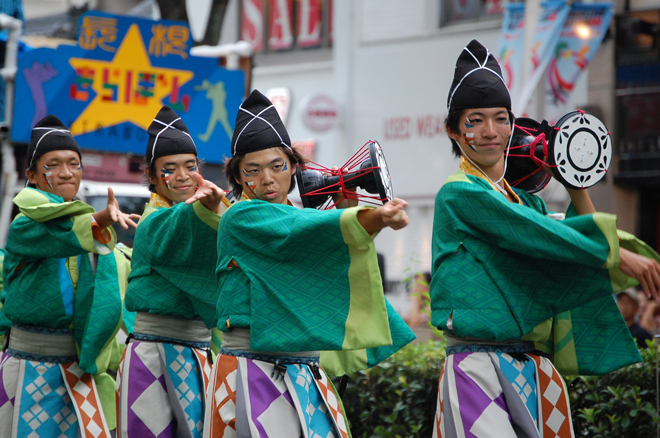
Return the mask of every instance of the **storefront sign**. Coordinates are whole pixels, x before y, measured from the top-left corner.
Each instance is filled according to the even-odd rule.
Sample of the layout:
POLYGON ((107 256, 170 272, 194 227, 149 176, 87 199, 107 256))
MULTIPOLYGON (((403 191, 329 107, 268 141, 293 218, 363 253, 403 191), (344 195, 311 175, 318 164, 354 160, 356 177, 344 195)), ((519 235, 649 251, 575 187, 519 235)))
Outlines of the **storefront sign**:
POLYGON ((197 146, 199 153, 207 162, 220 163, 230 154, 230 143, 237 112, 243 97, 244 75, 242 71, 231 71, 218 67, 215 59, 190 56, 190 47, 194 44, 187 23, 164 20, 156 21, 94 12, 80 18, 78 46, 61 46, 56 49, 45 48, 33 50, 20 57, 16 82, 15 116, 11 140, 24 143, 29 142, 32 127, 47 114, 54 114, 70 127, 71 133, 82 148, 121 153, 144 154, 148 136, 146 130, 161 107, 167 104, 181 116, 197 146))
POLYGON ((322 94, 316 94, 307 99, 303 104, 303 119, 306 126, 315 131, 321 132, 329 130, 336 126, 339 118, 339 109, 337 103, 329 96, 322 94))

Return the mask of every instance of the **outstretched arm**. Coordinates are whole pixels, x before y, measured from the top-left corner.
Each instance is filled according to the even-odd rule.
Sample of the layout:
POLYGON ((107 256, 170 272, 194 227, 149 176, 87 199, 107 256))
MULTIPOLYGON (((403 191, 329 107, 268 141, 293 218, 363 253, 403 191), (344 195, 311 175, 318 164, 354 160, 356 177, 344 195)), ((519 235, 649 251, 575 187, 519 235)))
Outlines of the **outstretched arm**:
POLYGON ((403 228, 408 224, 408 216, 404 209, 407 205, 407 202, 399 198, 398 197, 378 208, 360 211, 357 216, 357 220, 368 233, 372 234, 384 228, 389 227, 395 230, 403 228))
MULTIPOLYGON (((619 251, 620 259, 619 269, 625 274, 638 280, 646 296, 657 301, 660 300, 660 264, 656 261, 650 258, 639 255, 633 252, 620 247, 619 251)), ((566 189, 570 196, 573 205, 578 215, 591 214, 596 212, 586 189, 580 190, 571 189, 567 187, 566 189)))

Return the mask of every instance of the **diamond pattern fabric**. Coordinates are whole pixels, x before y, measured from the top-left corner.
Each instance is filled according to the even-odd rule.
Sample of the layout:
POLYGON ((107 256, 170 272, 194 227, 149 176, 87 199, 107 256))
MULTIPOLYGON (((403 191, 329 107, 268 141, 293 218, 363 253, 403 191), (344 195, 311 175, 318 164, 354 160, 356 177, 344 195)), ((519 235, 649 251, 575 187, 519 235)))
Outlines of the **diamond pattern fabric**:
POLYGON ((138 225, 135 236, 130 281, 126 296, 126 308, 131 311, 141 311, 180 317, 189 319, 201 317, 209 329, 218 325, 215 313, 218 292, 215 271, 217 255, 217 229, 208 224, 215 218, 216 222, 220 218, 197 202, 190 205, 181 203, 169 208, 165 208, 148 205, 138 225))
POLYGON ((117 386, 118 408, 118 437, 127 437, 131 436, 168 438, 180 435, 201 438, 203 429, 205 402, 205 393, 211 369, 203 351, 177 345, 152 342, 131 342, 126 349, 119 370, 117 386))
POLYGON ((120 322, 122 307, 116 255, 112 251, 116 238, 110 243, 106 254, 98 256, 97 275, 95 275, 87 252, 98 252, 91 231, 91 216, 93 208, 79 201, 63 202, 61 198, 35 189, 23 189, 14 200, 24 214, 17 217, 11 224, 6 245, 5 266, 7 270, 6 282, 3 292, 6 296, 4 313, 11 322, 51 328, 68 329, 73 325, 78 329, 75 333, 80 352, 80 364, 85 371, 93 373, 106 370, 107 364, 97 368, 96 360, 108 340, 113 336, 120 322), (79 278, 74 292, 73 313, 67 310, 62 292, 63 288, 60 278, 70 281, 67 272, 60 272, 60 259, 69 259, 68 263, 76 265, 79 278))
POLYGON ((283 376, 273 373, 275 364, 269 362, 220 354, 213 370, 213 375, 207 399, 208 408, 205 420, 204 438, 231 438, 245 436, 264 438, 347 438, 349 434, 341 402, 322 369, 319 370, 321 379, 316 379, 307 364, 294 364, 286 365, 286 370, 283 376))
POLYGON ((535 364, 531 361, 524 362, 513 359, 510 355, 503 353, 496 353, 499 368, 514 388, 529 411, 534 421, 537 422, 538 404, 538 397, 536 389, 536 377, 535 364))
POLYGON ((0 369, 0 436, 72 438, 110 438, 110 433, 104 417, 94 380, 91 375, 82 371, 75 363, 65 364, 56 364, 18 359, 3 353, 0 369))
POLYGON ((356 221, 357 209, 338 211, 299 210, 291 206, 270 204, 262 201, 236 203, 225 213, 219 227, 217 276, 219 283, 218 315, 221 329, 250 326, 251 330, 251 349, 258 351, 358 350, 387 346, 394 348, 375 351, 371 365, 385 359, 415 337, 385 300, 372 239, 356 221), (227 267, 232 259, 239 267, 227 267))
POLYGON ((494 430, 499 438, 574 438, 567 393, 560 375, 548 359, 529 353, 527 361, 520 361, 504 353, 457 353, 448 355, 440 375, 437 408, 434 423, 434 438, 475 438, 493 436, 494 430))
POLYGON ((25 188, 15 197, 14 202, 21 212, 11 224, 6 247, 5 265, 7 274, 4 289, 3 325, 20 324, 35 326, 36 330, 73 329, 79 353, 78 366, 87 373, 94 374, 98 384, 98 401, 103 408, 108 428, 115 428, 114 396, 110 377, 105 373, 112 357, 112 349, 108 342, 118 330, 122 315, 122 298, 131 264, 114 246, 117 237, 110 228, 111 241, 105 245, 95 241, 92 232, 92 207, 79 201, 65 202, 60 197, 34 189, 25 188))
POLYGON ((451 314, 453 331, 456 336, 495 340, 514 340, 529 334, 540 324, 562 313, 570 312, 570 324, 563 323, 563 331, 557 326, 542 339, 532 339, 542 343, 555 334, 557 338, 550 338, 551 353, 558 356, 557 365, 563 368, 559 371, 603 374, 641 359, 620 315, 615 314, 609 268, 619 259, 614 216, 598 213, 573 217, 558 222, 546 216, 547 210, 541 199, 521 191, 516 191, 524 205, 510 203, 484 179, 459 170, 449 178, 437 195, 434 220, 433 249, 433 278, 430 286, 433 325, 445 331, 451 314), (566 336, 573 336, 573 342, 561 343, 566 336), (618 354, 611 354, 613 346, 618 354))

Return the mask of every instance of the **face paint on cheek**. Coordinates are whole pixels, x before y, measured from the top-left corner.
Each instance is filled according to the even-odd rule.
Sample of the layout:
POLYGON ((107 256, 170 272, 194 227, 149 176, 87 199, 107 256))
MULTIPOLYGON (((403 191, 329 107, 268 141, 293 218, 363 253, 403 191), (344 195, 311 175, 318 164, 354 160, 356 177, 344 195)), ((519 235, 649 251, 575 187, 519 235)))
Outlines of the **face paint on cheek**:
POLYGON ((198 170, 198 166, 196 165, 189 170, 191 172, 197 172, 198 170))
POLYGON ((255 190, 255 182, 250 181, 246 181, 248 182, 245 182, 245 185, 250 192, 251 192, 258 198, 257 194, 255 190))
POLYGON ((505 124, 505 126, 511 125, 510 124, 509 120, 508 119, 505 124))
POLYGON ((170 189, 170 180, 174 172, 164 168, 162 168, 161 171, 161 175, 160 177, 162 182, 166 187, 169 191, 170 189))
POLYGON ((475 135, 474 133, 465 133, 464 132, 463 137, 465 141, 470 147, 474 152, 479 153, 479 152, 475 147, 476 144, 474 139, 475 135))
POLYGON ((243 168, 242 170, 244 177, 248 178, 250 177, 247 171, 245 171, 247 170, 243 168))
POLYGON ((47 171, 43 173, 44 182, 49 186, 51 190, 53 190, 53 186, 51 182, 52 178, 52 172, 49 166, 45 165, 43 167, 47 171))
POLYGON ((470 128, 474 128, 474 126, 470 120, 466 116, 466 120, 467 122, 465 123, 465 127, 469 129, 470 128))
POLYGON ((286 171, 287 170, 288 170, 287 164, 286 160, 283 165, 282 172, 286 171))

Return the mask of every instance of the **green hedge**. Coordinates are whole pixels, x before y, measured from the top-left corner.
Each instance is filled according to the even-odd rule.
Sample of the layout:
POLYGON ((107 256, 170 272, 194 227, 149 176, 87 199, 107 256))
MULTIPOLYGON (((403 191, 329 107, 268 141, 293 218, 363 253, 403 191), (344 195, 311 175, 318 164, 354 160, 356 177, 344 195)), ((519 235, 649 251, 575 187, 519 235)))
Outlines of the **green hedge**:
MULTIPOLYGON (((351 375, 343 399, 353 438, 418 437, 429 438, 432 434, 432 423, 437 401, 438 378, 445 358, 445 343, 437 341, 429 341, 425 343, 416 343, 408 345, 389 359, 370 369, 351 375)), ((340 379, 336 379, 334 383, 338 387, 340 379)))
POLYGON ((643 362, 626 367, 604 376, 583 376, 572 379, 568 378, 574 429, 577 436, 588 436, 592 438, 614 437, 623 438, 655 437, 660 420, 656 413, 656 352, 651 342, 647 342, 650 348, 641 351, 643 362))
MULTIPOLYGON (((445 355, 445 344, 439 341, 410 344, 386 361, 368 370, 354 374, 350 378, 343 400, 354 438, 387 438, 430 437, 437 400, 438 379, 445 355)), ((626 437, 654 437, 656 425, 660 424, 660 420, 655 413, 655 349, 642 351, 643 362, 617 371, 606 376, 568 377, 574 427, 576 436, 628 438, 626 437)), ((339 386, 339 379, 335 379, 335 385, 339 386)))

